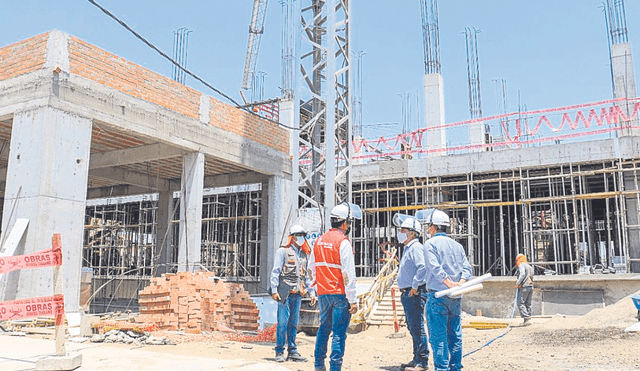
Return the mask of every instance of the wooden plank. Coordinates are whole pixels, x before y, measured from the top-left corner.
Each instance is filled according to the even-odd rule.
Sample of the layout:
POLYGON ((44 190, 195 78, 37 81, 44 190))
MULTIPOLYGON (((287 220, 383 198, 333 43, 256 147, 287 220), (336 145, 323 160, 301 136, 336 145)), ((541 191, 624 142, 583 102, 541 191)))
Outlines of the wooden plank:
POLYGON ((0 256, 10 256, 14 255, 14 253, 29 223, 29 219, 23 218, 18 218, 16 221, 3 245, 0 249, 0 256))
MULTIPOLYGON (((66 356, 65 343, 64 314, 63 307, 62 310, 55 313, 55 332, 56 356, 66 356)), ((62 264, 53 267, 54 295, 63 295, 63 289, 62 264)), ((54 251, 62 248, 61 243, 61 235, 57 233, 52 236, 52 247, 54 251)))

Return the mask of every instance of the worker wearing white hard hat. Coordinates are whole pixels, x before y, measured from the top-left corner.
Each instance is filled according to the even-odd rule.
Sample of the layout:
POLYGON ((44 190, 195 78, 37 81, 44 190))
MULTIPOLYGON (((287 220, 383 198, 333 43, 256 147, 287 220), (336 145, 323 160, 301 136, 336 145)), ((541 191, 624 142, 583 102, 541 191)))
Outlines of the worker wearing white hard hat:
POLYGON ((460 322, 461 318, 461 300, 459 296, 454 297, 444 296, 436 298, 435 292, 458 286, 470 279, 472 275, 472 269, 462 245, 446 235, 446 231, 451 225, 449 216, 443 211, 436 209, 427 209, 416 212, 416 217, 427 226, 427 233, 431 236, 425 243, 425 263, 427 271, 426 279, 427 299, 426 312, 429 340, 433 353, 433 361, 436 370, 462 370, 462 334, 460 322))
POLYGON ((330 215, 331 229, 316 239, 309 264, 309 268, 315 280, 320 308, 320 323, 316 338, 314 357, 316 370, 325 370, 325 361, 329 336, 333 332, 332 346, 330 360, 330 370, 341 370, 345 347, 346 333, 351 317, 357 310, 355 265, 352 245, 348 237, 354 219, 362 219, 362 212, 359 206, 351 203, 342 203, 332 208, 330 215))
POLYGON ((315 305, 316 298, 310 289, 311 281, 306 269, 311 251, 306 239, 307 232, 301 225, 295 224, 290 228, 287 242, 276 251, 270 282, 271 295, 278 303, 275 357, 275 362, 283 362, 287 360, 306 362, 306 358, 301 356, 297 350, 296 337, 302 298, 308 291, 312 296, 311 306, 315 305), (283 357, 286 343, 288 352, 287 358, 283 357))
POLYGON ((424 326, 424 312, 427 299, 426 286, 424 281, 426 273, 426 268, 424 260, 424 249, 419 240, 422 229, 421 223, 414 217, 403 214, 395 214, 393 218, 393 224, 400 229, 396 235, 399 243, 405 245, 403 250, 398 269, 397 284, 401 291, 401 302, 403 306, 408 329, 412 337, 413 347, 413 357, 411 361, 402 364, 401 368, 408 371, 428 370, 429 351, 427 341, 427 336, 424 326))

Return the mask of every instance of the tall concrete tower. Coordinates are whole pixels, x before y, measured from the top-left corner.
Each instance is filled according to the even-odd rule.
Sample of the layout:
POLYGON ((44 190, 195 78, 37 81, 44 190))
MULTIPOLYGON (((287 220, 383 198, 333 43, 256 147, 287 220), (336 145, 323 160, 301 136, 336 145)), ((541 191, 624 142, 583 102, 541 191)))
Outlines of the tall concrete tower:
MULTIPOLYGON (((437 127, 445 124, 444 103, 443 80, 440 71, 440 60, 437 0, 421 0, 421 7, 423 34, 425 70, 424 84, 425 94, 425 113, 426 127, 429 128, 437 127)), ((427 130, 427 150, 437 150, 428 154, 431 156, 440 156, 446 154, 446 132, 444 128, 427 130)))
MULTIPOLYGON (((614 93, 614 98, 626 98, 631 99, 636 97, 636 93, 631 46, 628 40, 626 21, 626 16, 624 8, 624 0, 607 0, 606 8, 605 12, 608 29, 608 37, 610 45, 610 49, 612 80, 614 93)), ((619 137, 632 136, 640 135, 638 129, 628 128, 638 126, 638 117, 630 122, 623 122, 620 124, 626 127, 617 132, 619 137)), ((633 112, 634 104, 627 101, 617 103, 628 116, 633 112)))

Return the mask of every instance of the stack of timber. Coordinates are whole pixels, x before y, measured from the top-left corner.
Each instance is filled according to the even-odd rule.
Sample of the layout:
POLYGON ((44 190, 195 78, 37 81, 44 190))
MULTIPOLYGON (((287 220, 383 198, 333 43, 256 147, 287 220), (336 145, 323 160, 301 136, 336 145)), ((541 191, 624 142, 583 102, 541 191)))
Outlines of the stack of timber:
POLYGON ((190 333, 199 333, 203 331, 212 331, 232 329, 237 330, 256 331, 259 326, 259 311, 255 303, 241 285, 225 282, 209 272, 180 272, 176 274, 165 274, 160 277, 151 279, 150 285, 141 291, 139 301, 140 311, 139 322, 154 322, 163 330, 183 330, 190 333))

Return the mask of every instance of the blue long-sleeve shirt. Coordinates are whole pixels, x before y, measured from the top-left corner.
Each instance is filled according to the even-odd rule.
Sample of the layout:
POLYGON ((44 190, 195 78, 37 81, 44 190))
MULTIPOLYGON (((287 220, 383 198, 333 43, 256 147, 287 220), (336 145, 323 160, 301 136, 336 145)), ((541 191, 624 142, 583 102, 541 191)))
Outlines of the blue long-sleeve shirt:
POLYGON ((416 289, 425 282, 426 270, 424 256, 424 248, 417 238, 411 241, 405 247, 399 266, 397 280, 398 288, 406 288, 411 287, 416 289))
POLYGON ((442 232, 438 232, 426 242, 424 247, 425 253, 425 263, 427 271, 426 280, 426 289, 440 291, 448 288, 443 282, 448 276, 453 282, 457 282, 461 279, 469 280, 472 276, 472 268, 466 256, 463 246, 447 236, 442 232))

